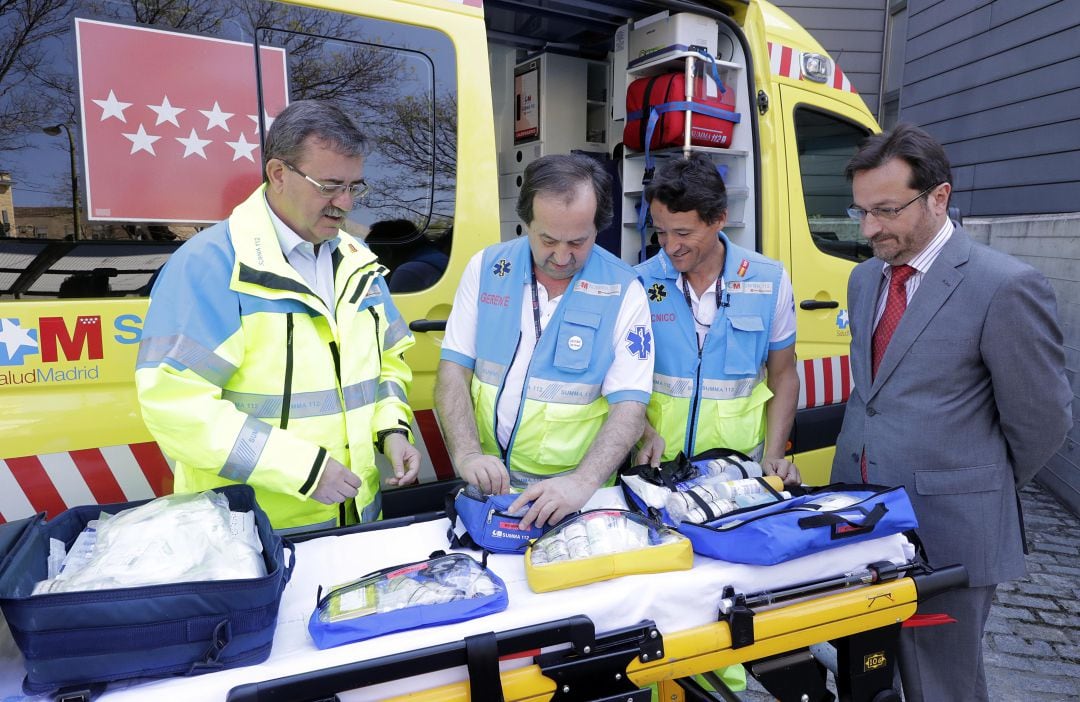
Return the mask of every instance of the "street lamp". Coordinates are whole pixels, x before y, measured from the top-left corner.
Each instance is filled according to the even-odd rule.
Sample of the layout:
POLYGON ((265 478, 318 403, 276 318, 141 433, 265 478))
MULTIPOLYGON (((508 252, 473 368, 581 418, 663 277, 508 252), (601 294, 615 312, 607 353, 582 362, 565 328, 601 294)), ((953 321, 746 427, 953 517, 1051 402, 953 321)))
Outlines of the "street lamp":
POLYGON ((70 129, 64 122, 55 126, 43 127, 42 131, 46 134, 52 136, 59 136, 62 128, 66 133, 69 141, 72 201, 74 232, 74 240, 81 239, 80 204, 76 160, 75 142, 70 129))

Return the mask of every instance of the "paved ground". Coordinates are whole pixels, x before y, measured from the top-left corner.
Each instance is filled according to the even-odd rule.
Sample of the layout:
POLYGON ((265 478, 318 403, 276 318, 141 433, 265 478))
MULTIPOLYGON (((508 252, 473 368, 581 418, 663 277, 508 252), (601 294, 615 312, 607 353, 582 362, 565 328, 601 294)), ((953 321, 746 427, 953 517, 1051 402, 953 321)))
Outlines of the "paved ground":
MULTIPOLYGON (((1027 557, 1028 578, 999 586, 986 630, 984 648, 990 697, 996 702, 1045 702, 1080 699, 1080 520, 1037 484, 1032 484, 1021 492, 1030 553, 1027 557)), ((773 699, 751 680, 751 689, 741 695, 744 702, 764 702, 773 699)))

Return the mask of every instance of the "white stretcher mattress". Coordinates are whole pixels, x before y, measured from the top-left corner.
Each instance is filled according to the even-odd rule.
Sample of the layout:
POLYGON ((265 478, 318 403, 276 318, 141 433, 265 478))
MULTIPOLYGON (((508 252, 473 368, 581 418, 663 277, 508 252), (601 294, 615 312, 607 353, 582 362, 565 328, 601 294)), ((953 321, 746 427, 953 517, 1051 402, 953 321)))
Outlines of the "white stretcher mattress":
MULTIPOLYGON (((223 700, 234 686, 355 662, 460 640, 470 635, 538 624, 582 613, 593 621, 598 634, 652 619, 663 634, 676 632, 715 621, 722 588, 728 584, 744 594, 779 589, 826 577, 841 575, 879 561, 909 562, 915 553, 905 537, 898 535, 844 546, 774 566, 750 566, 715 560, 695 554, 693 570, 625 577, 566 590, 537 594, 528 589, 522 556, 491 555, 488 565, 506 582, 510 603, 506 611, 461 623, 403 632, 321 651, 315 648, 307 631, 307 622, 315 606, 318 586, 332 586, 392 565, 426 559, 432 551, 446 549, 449 521, 442 519, 391 529, 317 539, 296 545, 296 568, 283 595, 272 654, 263 664, 187 678, 173 678, 110 689, 100 700, 114 702, 154 699, 223 700)), ((467 671, 462 667, 341 694, 342 701, 377 700, 467 679, 467 671)), ((0 616, 0 701, 9 702, 36 699, 22 697, 20 686, 24 670, 21 656, 0 616)), ((626 507, 619 488, 598 490, 585 508, 626 507)), ((501 663, 505 669, 527 664, 526 659, 501 663)))

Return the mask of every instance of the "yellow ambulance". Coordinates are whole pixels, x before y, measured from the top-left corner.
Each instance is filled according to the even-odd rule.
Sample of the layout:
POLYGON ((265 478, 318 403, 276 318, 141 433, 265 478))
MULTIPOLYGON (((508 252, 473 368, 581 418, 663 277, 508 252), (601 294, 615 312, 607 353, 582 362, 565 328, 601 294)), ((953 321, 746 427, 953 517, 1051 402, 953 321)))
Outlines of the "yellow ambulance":
MULTIPOLYGON (((0 523, 80 504, 139 499, 171 491, 171 466, 141 422, 133 384, 135 358, 153 275, 184 240, 225 215, 261 182, 259 139, 283 104, 301 98, 333 99, 356 115, 371 141, 364 172, 373 192, 348 223, 391 268, 390 287, 418 342, 406 358, 416 374, 411 397, 427 483, 454 476, 432 409, 434 370, 456 285, 468 259, 484 246, 523 234, 512 208, 525 166, 540 155, 575 150, 592 154, 619 176, 618 222, 599 242, 634 264, 642 247, 636 214, 647 159, 623 145, 627 85, 637 78, 674 70, 722 74, 740 119, 727 145, 700 148, 725 167, 731 202, 727 235, 784 263, 794 280, 801 390, 791 451, 808 482, 825 483, 850 381, 845 293, 849 269, 870 254, 844 211, 851 198, 842 167, 876 122, 842 71, 814 39, 785 13, 760 0, 594 0, 587 3, 528 3, 474 0, 311 0, 302 5, 256 0, 187 3, 182 11, 167 3, 70 2, 20 3, 0 10, 0 38, 20 56, 0 81, 0 523)), ((650 159, 679 158, 685 150, 677 146, 650 154, 650 159)))

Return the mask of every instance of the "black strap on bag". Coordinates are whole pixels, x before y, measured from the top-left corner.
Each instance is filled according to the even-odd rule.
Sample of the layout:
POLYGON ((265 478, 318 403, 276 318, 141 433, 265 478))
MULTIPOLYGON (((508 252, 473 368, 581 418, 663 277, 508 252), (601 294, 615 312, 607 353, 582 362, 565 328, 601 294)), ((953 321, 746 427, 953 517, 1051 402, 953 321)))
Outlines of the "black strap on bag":
POLYGON ((827 526, 831 527, 831 539, 835 540, 871 532, 889 510, 883 502, 879 502, 870 512, 866 514, 861 522, 856 522, 832 512, 823 513, 802 518, 797 522, 799 527, 805 530, 827 526))

